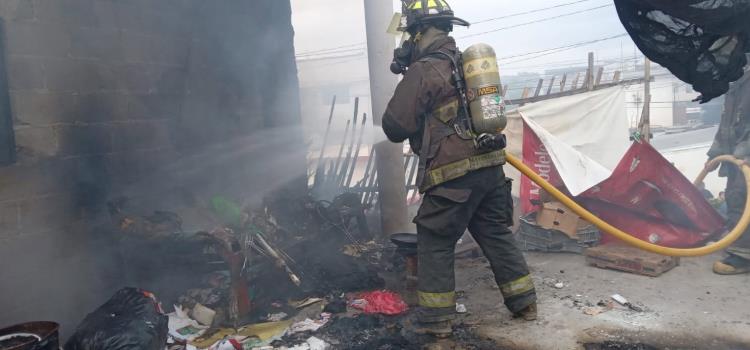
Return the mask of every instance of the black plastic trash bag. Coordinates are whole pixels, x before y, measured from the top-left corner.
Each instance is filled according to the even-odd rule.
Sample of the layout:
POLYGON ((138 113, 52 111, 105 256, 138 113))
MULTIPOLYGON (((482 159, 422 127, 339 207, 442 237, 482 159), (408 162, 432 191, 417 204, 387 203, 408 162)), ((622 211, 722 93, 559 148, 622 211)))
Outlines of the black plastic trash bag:
POLYGON ((693 85, 694 90, 701 93, 699 100, 704 103, 727 92, 729 83, 738 80, 743 74, 743 68, 747 63, 746 53, 750 53, 750 0, 614 0, 621 21, 637 46, 648 58, 670 70, 678 78, 693 85))
POLYGON ((75 334, 65 343, 65 350, 163 350, 167 341, 168 327, 168 317, 164 315, 158 302, 153 294, 136 288, 124 288, 119 291, 108 301, 86 317, 77 328, 75 334))

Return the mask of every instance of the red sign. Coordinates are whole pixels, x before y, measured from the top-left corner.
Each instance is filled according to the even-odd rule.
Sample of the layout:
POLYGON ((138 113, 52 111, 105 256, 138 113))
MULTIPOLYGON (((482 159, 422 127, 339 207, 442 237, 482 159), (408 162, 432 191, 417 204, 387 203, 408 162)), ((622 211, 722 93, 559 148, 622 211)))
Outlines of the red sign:
MULTIPOLYGON (((563 183, 555 167, 545 146, 528 125, 524 121, 523 126, 523 160, 524 164, 530 167, 538 174, 547 181, 557 187, 561 186, 563 183)), ((521 208, 523 213, 527 214, 538 209, 538 205, 533 204, 539 201, 541 188, 526 177, 522 177, 520 188, 521 208)))
MULTIPOLYGON (((646 143, 633 143, 610 177, 575 198, 576 201, 610 224, 642 240, 665 246, 682 248, 698 246, 721 233, 724 228, 724 220, 703 196, 700 191, 657 151, 646 143)), ((524 124, 523 160, 526 165, 531 167, 540 175, 565 192, 563 183, 543 144, 532 130, 524 124)), ((527 213, 536 209, 532 201, 539 198, 539 187, 524 177, 521 183, 522 212, 527 213)), ((615 240, 611 236, 604 241, 615 240)))

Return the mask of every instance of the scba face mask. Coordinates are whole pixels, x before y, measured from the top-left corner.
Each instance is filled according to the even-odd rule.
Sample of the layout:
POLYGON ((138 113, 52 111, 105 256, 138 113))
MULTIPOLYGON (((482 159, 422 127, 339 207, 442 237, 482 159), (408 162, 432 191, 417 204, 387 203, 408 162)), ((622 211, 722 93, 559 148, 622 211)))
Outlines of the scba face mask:
POLYGON ((416 46, 416 44, 413 39, 408 33, 404 33, 402 38, 402 42, 401 46, 394 50, 393 59, 390 67, 392 74, 405 74, 411 62, 416 46))

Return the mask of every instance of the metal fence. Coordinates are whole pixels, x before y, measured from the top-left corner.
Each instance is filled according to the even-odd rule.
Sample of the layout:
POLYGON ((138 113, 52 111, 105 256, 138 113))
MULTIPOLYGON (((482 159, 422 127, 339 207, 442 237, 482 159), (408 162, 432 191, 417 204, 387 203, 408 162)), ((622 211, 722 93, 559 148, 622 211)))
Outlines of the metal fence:
MULTIPOLYGON (((363 205, 372 207, 378 200, 378 177, 376 165, 377 153, 372 145, 363 145, 365 132, 368 127, 368 117, 366 113, 359 114, 359 98, 355 98, 353 116, 347 120, 343 136, 337 140, 330 140, 332 122, 336 106, 336 97, 334 97, 332 103, 327 125, 318 157, 314 159, 311 165, 312 191, 317 194, 336 195, 343 193, 360 193, 363 205), (325 151, 330 145, 337 145, 338 149, 335 157, 326 157, 325 151), (357 164, 363 151, 368 152, 367 161, 363 169, 357 164), (355 175, 359 170, 363 171, 361 178, 355 182, 355 175)), ((418 156, 407 152, 404 157, 405 186, 408 200, 411 202, 417 199, 418 193, 416 182, 418 163, 418 156)))

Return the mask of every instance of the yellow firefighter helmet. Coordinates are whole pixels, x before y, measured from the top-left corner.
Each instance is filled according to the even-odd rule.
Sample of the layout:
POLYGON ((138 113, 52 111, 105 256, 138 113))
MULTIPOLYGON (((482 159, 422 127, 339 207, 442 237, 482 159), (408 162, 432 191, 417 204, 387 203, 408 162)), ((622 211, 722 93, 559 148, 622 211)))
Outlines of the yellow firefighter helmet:
POLYGON ((421 24, 440 23, 449 23, 454 25, 469 26, 469 22, 454 16, 454 13, 446 0, 403 0, 403 10, 405 21, 402 25, 401 29, 405 31, 413 30, 417 26, 421 24))

